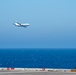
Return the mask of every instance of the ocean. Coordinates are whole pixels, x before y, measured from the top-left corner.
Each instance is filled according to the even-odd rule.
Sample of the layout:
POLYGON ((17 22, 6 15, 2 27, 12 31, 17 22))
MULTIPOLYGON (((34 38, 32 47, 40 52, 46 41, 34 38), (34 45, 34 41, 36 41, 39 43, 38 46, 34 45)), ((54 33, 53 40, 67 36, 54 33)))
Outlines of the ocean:
POLYGON ((30 49, 0 49, 0 67, 5 67, 10 68, 8 67, 15 68, 51 68, 56 69, 54 68, 59 69, 72 69, 76 68, 76 49, 42 49, 44 48, 38 49, 34 49, 36 48, 32 49, 34 48, 30 49))

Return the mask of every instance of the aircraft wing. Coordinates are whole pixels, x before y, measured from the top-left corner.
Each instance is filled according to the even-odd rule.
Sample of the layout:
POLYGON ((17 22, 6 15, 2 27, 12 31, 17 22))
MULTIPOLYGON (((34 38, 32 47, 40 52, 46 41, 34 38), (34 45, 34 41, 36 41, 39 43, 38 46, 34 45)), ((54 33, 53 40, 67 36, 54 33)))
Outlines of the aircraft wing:
POLYGON ((26 28, 28 26, 22 25, 21 26, 26 28))

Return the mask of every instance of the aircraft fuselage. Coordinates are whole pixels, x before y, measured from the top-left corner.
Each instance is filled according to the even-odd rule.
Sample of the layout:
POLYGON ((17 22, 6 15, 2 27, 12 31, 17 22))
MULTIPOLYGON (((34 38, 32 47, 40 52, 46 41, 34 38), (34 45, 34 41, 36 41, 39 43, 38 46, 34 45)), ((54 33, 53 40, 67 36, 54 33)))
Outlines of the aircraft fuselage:
POLYGON ((26 27, 30 25, 29 23, 25 23, 23 24, 16 22, 15 21, 14 25, 20 27, 26 27))

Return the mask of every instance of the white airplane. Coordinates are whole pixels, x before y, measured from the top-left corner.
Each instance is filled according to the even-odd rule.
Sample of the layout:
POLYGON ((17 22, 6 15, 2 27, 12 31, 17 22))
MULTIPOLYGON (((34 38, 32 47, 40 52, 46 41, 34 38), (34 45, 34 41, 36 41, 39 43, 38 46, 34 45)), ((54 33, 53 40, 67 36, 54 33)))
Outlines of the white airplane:
POLYGON ((31 24, 27 23, 22 24, 16 21, 14 24, 15 26, 20 27, 25 27, 26 28, 27 26, 31 26, 29 25, 31 24))

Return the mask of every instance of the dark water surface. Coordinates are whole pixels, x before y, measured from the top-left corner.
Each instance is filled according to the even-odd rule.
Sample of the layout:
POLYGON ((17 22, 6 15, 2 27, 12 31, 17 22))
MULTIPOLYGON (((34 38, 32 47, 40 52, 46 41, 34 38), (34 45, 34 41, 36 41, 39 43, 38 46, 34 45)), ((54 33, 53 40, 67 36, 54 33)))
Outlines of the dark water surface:
POLYGON ((76 49, 0 49, 0 67, 10 67, 25 68, 58 68, 69 69, 76 68, 76 49))

